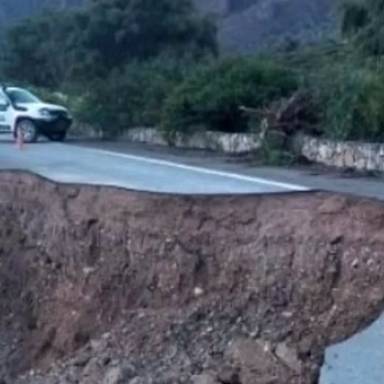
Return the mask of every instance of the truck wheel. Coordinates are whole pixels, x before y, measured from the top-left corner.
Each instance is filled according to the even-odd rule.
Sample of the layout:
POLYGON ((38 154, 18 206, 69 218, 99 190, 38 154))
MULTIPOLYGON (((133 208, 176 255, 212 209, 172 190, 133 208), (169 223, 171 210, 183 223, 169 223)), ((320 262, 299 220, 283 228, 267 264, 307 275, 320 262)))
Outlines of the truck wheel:
POLYGON ((15 134, 15 138, 17 138, 20 133, 22 134, 24 142, 29 143, 33 143, 37 141, 39 135, 38 134, 38 130, 35 123, 31 120, 27 119, 23 119, 19 121, 18 120, 16 127, 15 134))

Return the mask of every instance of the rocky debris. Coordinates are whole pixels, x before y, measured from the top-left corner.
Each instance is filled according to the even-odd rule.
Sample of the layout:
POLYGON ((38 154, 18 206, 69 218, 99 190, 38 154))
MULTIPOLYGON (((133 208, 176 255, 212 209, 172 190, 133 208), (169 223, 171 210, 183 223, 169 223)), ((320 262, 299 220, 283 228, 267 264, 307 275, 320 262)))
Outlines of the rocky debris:
POLYGON ((244 384, 249 384, 257 382, 261 384, 274 383, 280 382, 281 378, 285 376, 285 383, 298 383, 298 377, 279 360, 274 353, 272 344, 270 342, 259 340, 255 341, 247 339, 243 340, 238 340, 232 344, 227 352, 227 355, 234 365, 240 368, 240 382, 244 384))
POLYGON ((135 369, 132 365, 128 364, 129 365, 118 365, 110 368, 106 373, 103 380, 103 384, 122 384, 126 383, 131 379, 137 378, 136 377, 135 373, 135 369))
POLYGON ((0 366, 5 384, 163 384, 167 383, 270 384, 311 384, 316 382, 326 346, 350 336, 367 325, 382 312, 384 299, 384 205, 380 202, 324 193, 284 194, 270 196, 222 197, 183 197, 141 193, 110 188, 58 185, 24 173, 1 172, 0 177, 0 344, 0 366))
POLYGON ((191 377, 192 384, 219 384, 219 383, 215 377, 214 375, 209 374, 205 373, 205 374, 196 375, 191 377))
POLYGON ((298 357, 298 355, 295 349, 288 347, 287 344, 283 343, 279 343, 276 347, 275 352, 276 357, 284 364, 294 372, 299 375, 301 374, 302 368, 302 364, 298 357))
POLYGON ((241 384, 240 379, 240 375, 239 368, 232 365, 228 365, 226 366, 222 366, 219 371, 217 375, 217 379, 219 383, 226 384, 241 384))

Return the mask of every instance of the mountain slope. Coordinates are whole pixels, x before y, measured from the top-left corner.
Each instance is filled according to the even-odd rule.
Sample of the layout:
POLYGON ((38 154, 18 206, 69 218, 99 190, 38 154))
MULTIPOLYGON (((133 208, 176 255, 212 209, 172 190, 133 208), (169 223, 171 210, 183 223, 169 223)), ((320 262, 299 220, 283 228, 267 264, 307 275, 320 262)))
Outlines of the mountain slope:
MULTIPOLYGON (((317 41, 323 37, 333 36, 335 28, 335 0, 193 0, 198 9, 205 13, 210 13, 216 16, 219 27, 219 41, 224 51, 240 53, 250 53, 268 46, 284 43, 284 41, 310 42, 317 41)), ((59 9, 84 4, 87 0, 0 0, 0 27, 8 25, 21 18, 35 14, 45 8, 59 9)))
POLYGON ((336 8, 334 0, 238 0, 237 4, 229 2, 227 11, 221 19, 219 31, 219 38, 225 51, 247 53, 273 45, 280 45, 288 41, 302 43, 316 42, 325 37, 334 37, 336 28, 336 8))
POLYGON ((1 0, 0 5, 0 25, 5 26, 19 19, 30 16, 44 9, 58 9, 65 8, 82 4, 85 0, 1 0))

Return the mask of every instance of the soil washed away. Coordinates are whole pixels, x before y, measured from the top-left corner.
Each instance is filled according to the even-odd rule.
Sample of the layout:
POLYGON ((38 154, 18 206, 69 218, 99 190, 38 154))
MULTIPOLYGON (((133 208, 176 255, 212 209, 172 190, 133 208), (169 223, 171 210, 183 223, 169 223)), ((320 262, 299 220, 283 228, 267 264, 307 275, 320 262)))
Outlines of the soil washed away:
POLYGON ((1 172, 0 178, 0 384, 142 384, 179 383, 214 384, 317 384, 326 346, 347 338, 367 326, 379 316, 384 306, 384 204, 374 201, 324 193, 311 193, 232 197, 182 197, 134 192, 104 187, 59 185, 25 173, 1 172))

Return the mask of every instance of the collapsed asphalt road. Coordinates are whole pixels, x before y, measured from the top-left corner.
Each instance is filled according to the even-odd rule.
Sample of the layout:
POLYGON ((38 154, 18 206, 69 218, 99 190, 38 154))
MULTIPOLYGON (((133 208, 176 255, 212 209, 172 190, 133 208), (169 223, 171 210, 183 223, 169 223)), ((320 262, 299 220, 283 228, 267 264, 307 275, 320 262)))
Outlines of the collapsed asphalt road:
POLYGON ((0 169, 6 170, 13 169, 30 171, 53 180, 67 183, 76 182, 85 184, 110 185, 133 189, 157 192, 191 194, 229 194, 262 193, 311 190, 322 190, 339 193, 353 194, 357 196, 378 198, 384 200, 383 179, 368 177, 348 177, 351 175, 329 172, 325 173, 306 169, 299 170, 273 167, 251 167, 221 156, 203 152, 163 149, 120 142, 80 142, 76 141, 65 144, 48 143, 44 142, 26 146, 23 151, 19 151, 11 140, 0 137, 0 169))
MULTIPOLYGON (((41 143, 25 147, 21 152, 10 142, 1 142, 0 147, 0 169, 22 169, 31 171, 54 180, 67 183, 80 182, 84 184, 111 185, 141 190, 189 194, 224 194, 265 193, 309 190, 314 187, 344 191, 382 198, 382 190, 380 182, 370 180, 359 184, 359 180, 334 180, 324 178, 319 184, 286 170, 283 178, 280 173, 270 169, 254 174, 243 170, 223 168, 204 160, 196 164, 178 161, 180 159, 148 154, 142 151, 138 153, 127 153, 121 150, 86 147, 81 147, 58 144, 41 143), (209 169, 206 164, 212 165, 209 169)), ((326 355, 326 361, 322 371, 321 384, 358 384, 362 381, 366 384, 376 384, 378 379, 384 376, 381 366, 382 348, 382 322, 378 321, 374 326, 347 342, 330 348, 326 355), (359 362, 370 352, 369 363, 360 366, 359 362)), ((0 361, 5 353, 4 343, 9 345, 9 334, 6 338, 0 339, 0 361)))
POLYGON ((323 193, 288 194, 221 197, 173 196, 135 192, 106 187, 58 185, 25 173, 1 172, 0 178, 0 342, 4 348, 0 354, 3 382, 15 384, 120 383, 229 383, 313 384, 317 382, 326 347, 353 335, 379 316, 384 307, 384 204, 379 202, 323 193))
POLYGON ((379 384, 383 382, 384 374, 384 367, 383 363, 384 357, 384 314, 379 319, 366 329, 346 341, 331 347, 326 351, 325 362, 322 370, 320 384, 379 384))
POLYGON ((266 193, 308 190, 303 186, 288 182, 284 182, 220 170, 207 167, 194 166, 161 159, 90 148, 53 143, 40 143, 27 146, 21 151, 9 142, 2 142, 0 146, 0 169, 14 169, 30 171, 55 181, 101 185, 109 185, 145 191, 191 194, 209 194, 266 193))

